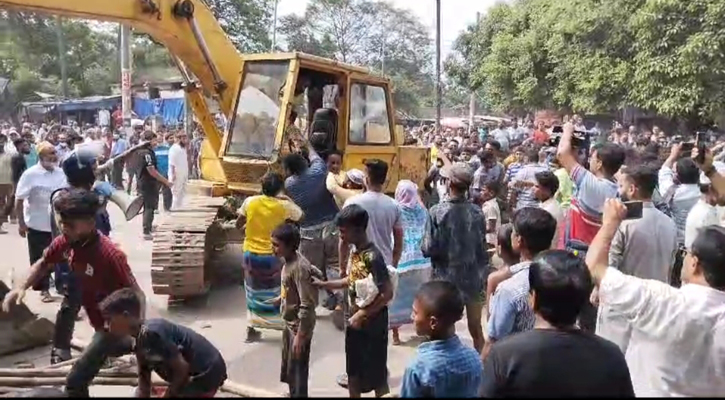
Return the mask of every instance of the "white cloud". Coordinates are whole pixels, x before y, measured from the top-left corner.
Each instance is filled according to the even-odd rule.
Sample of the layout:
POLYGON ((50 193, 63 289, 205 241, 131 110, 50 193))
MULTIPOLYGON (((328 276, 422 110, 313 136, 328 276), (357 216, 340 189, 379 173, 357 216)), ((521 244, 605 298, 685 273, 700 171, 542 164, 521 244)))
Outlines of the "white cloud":
MULTIPOLYGON (((501 0, 441 0, 441 40, 442 56, 444 60, 459 33, 469 25, 475 22, 477 12, 484 14, 487 9, 501 0)), ((436 11, 436 0, 390 0, 391 3, 398 7, 408 9, 420 18, 421 22, 430 29, 431 37, 435 39, 436 11)), ((279 0, 278 7, 278 16, 292 14, 303 14, 309 0, 279 0)))

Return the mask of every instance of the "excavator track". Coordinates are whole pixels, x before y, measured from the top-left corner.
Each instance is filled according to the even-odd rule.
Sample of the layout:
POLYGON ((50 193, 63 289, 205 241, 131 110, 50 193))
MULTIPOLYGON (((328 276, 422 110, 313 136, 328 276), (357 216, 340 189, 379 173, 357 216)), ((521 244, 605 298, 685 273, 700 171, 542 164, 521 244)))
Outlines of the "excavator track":
POLYGON ((219 250, 219 245, 214 238, 210 239, 209 230, 219 230, 219 224, 216 220, 219 209, 222 205, 224 199, 193 195, 188 197, 186 206, 174 212, 159 215, 159 223, 154 233, 151 269, 152 287, 155 294, 168 295, 171 302, 204 295, 210 290, 213 272, 209 270, 209 263, 214 257, 215 250, 219 250))

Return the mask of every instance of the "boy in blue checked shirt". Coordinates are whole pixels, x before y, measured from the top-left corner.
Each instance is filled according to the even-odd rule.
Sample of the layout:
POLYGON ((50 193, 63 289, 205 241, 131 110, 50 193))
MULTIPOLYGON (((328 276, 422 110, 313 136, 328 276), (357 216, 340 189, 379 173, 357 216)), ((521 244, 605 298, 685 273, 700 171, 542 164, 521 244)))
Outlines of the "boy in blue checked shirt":
POLYGON ((419 289, 413 304, 412 317, 417 335, 428 337, 428 341, 419 345, 416 357, 408 366, 404 374, 400 397, 405 398, 426 397, 474 398, 478 396, 482 381, 482 364, 479 354, 472 348, 464 345, 455 333, 455 323, 462 318, 464 307, 463 301, 456 286, 448 281, 428 281, 419 289))

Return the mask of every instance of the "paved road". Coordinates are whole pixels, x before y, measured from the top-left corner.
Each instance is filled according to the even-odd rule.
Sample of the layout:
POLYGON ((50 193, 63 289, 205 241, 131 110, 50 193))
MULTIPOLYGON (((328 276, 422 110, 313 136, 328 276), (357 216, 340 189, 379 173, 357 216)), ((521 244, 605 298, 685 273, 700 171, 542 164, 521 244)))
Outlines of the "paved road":
MULTIPOLYGON (((114 230, 111 236, 127 254, 133 273, 146 294, 149 317, 162 317, 187 326, 201 333, 219 348, 226 360, 229 370, 229 378, 236 382, 280 393, 286 392, 286 385, 279 383, 280 368, 281 332, 264 331, 262 341, 254 344, 245 344, 246 312, 243 287, 235 287, 213 291, 204 304, 168 308, 166 296, 154 295, 151 289, 150 264, 152 244, 141 239, 141 217, 126 223, 117 207, 109 205, 114 230)), ((314 334, 310 364, 310 396, 345 396, 347 392, 335 384, 335 377, 345 370, 344 335, 333 327, 326 310, 319 309, 318 323, 314 334)), ((28 269, 27 242, 17 234, 17 225, 6 225, 9 234, 0 235, 0 277, 9 283, 14 270, 15 278, 24 277, 28 269)), ((414 333, 411 326, 401 327, 402 346, 389 348, 388 366, 391 374, 390 384, 395 391, 399 387, 406 364, 413 356, 418 342, 410 339, 414 333)), ((26 301, 33 311, 53 320, 59 303, 44 304, 40 302, 38 293, 28 293, 26 301)), ((75 338, 88 341, 93 332, 87 321, 77 323, 75 338)), ((458 331, 461 337, 470 344, 471 340, 464 321, 458 323, 458 331)), ((44 357, 36 351, 35 357, 44 357)))

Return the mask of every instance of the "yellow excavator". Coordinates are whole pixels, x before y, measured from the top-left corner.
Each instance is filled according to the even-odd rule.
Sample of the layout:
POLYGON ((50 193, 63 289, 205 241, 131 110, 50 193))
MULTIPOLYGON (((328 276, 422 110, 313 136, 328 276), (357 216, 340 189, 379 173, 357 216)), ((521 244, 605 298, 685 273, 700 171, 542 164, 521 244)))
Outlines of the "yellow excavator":
POLYGON ((239 54, 203 0, 0 0, 0 8, 54 14, 69 17, 122 23, 148 35, 166 47, 175 60, 185 82, 186 97, 205 135, 200 158, 201 180, 190 182, 188 205, 161 221, 154 235, 154 249, 152 255, 152 285, 155 293, 182 299, 207 293, 211 283, 237 281, 241 278, 241 266, 232 256, 242 240, 241 233, 221 222, 224 196, 256 194, 260 192, 260 178, 269 170, 281 171, 280 158, 291 149, 292 143, 286 134, 293 123, 306 136, 316 134, 315 147, 322 153, 335 149, 345 152, 343 169, 360 168, 366 158, 384 159, 391 166, 385 191, 393 192, 399 180, 408 179, 422 185, 430 165, 429 149, 423 147, 404 146, 402 127, 396 125, 390 82, 364 68, 301 53, 239 54), (207 98, 215 99, 228 122, 223 132, 218 128, 207 104, 207 98))

